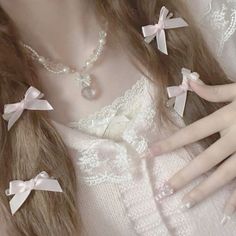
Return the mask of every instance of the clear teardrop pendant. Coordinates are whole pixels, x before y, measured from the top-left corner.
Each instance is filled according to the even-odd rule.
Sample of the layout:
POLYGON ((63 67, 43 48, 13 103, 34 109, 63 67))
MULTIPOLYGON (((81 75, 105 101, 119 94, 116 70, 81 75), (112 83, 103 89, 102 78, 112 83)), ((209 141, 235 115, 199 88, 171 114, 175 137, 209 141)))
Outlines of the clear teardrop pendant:
POLYGON ((96 98, 97 94, 97 90, 93 87, 91 86, 87 86, 83 88, 82 87, 81 94, 84 98, 88 100, 92 100, 96 98))
POLYGON ((80 75, 81 84, 82 88, 81 90, 81 94, 84 98, 88 100, 92 100, 96 98, 98 94, 97 92, 97 88, 96 90, 93 82, 92 84, 92 79, 90 75, 86 74, 84 75, 80 75))

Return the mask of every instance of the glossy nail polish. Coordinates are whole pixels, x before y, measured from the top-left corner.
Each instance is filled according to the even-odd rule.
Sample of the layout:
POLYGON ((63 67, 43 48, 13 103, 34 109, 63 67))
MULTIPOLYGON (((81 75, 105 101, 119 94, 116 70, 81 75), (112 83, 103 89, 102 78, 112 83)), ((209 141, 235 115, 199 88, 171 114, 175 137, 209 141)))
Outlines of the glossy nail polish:
POLYGON ((191 208, 195 205, 195 202, 193 200, 189 200, 189 201, 182 202, 179 208, 182 212, 183 211, 187 210, 191 208))
POLYGON ((235 208, 231 205, 228 205, 224 210, 224 214, 222 218, 220 223, 223 225, 224 225, 229 221, 230 221, 232 216, 235 212, 235 208))
POLYGON ((231 221, 231 216, 224 214, 222 218, 220 223, 222 224, 220 225, 225 225, 230 219, 231 221))

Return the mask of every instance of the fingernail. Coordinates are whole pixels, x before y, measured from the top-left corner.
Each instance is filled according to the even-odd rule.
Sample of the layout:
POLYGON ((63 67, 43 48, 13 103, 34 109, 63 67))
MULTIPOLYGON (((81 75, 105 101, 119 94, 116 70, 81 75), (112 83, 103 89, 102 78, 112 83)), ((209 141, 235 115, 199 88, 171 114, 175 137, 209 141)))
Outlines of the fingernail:
POLYGON ((158 188, 157 187, 156 193, 156 197, 154 198, 158 201, 160 201, 165 198, 172 195, 174 192, 174 190, 169 183, 166 182, 164 183, 158 188))
POLYGON ((195 205, 195 201, 191 200, 186 201, 182 202, 180 206, 179 207, 180 210, 183 211, 187 210, 191 208, 195 205))
POLYGON ((222 218, 220 223, 221 225, 225 225, 230 219, 231 221, 231 216, 224 214, 222 218))
POLYGON ((224 210, 224 214, 221 220, 221 224, 224 225, 230 220, 231 220, 232 215, 235 213, 235 207, 231 205, 227 206, 226 207, 224 210))
POLYGON ((191 79, 191 81, 195 82, 201 85, 205 85, 205 83, 198 77, 200 76, 193 76, 191 79))

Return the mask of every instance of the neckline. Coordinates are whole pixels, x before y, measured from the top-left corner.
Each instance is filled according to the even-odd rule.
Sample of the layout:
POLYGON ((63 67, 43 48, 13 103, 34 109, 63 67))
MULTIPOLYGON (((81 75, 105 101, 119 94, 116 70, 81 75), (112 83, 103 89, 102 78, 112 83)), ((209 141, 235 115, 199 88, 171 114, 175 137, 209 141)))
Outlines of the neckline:
POLYGON ((109 104, 102 107, 98 110, 94 112, 93 112, 85 117, 74 121, 70 121, 65 124, 62 123, 53 119, 51 119, 51 121, 60 125, 71 129, 81 126, 82 124, 86 124, 87 122, 88 121, 96 117, 100 114, 101 114, 110 108, 114 106, 132 95, 133 91, 143 86, 140 86, 148 79, 143 74, 132 86, 123 92, 123 94, 118 97, 117 97, 109 104))
POLYGON ((115 98, 111 103, 102 107, 98 110, 94 112, 93 112, 85 117, 79 119, 74 121, 67 122, 66 126, 72 128, 74 128, 87 123, 87 121, 89 121, 95 118, 96 117, 100 116, 111 109, 112 108, 117 106, 123 101, 128 98, 131 98, 131 96, 135 90, 140 88, 141 85, 145 82, 146 78, 144 75, 140 77, 142 78, 137 79, 137 81, 129 88, 123 92, 120 96, 115 98))

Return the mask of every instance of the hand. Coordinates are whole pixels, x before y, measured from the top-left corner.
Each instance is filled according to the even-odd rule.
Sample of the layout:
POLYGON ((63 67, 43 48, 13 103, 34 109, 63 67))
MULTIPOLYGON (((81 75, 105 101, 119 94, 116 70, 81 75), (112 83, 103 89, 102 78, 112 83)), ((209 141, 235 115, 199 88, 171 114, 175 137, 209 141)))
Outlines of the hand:
MULTIPOLYGON (((236 83, 224 85, 210 86, 190 81, 190 85, 194 92, 203 98, 211 102, 230 102, 230 103, 206 117, 201 119, 186 127, 180 130, 173 135, 166 139, 153 144, 149 149, 151 156, 156 156, 168 152, 199 140, 218 132, 221 134, 221 138, 214 143, 194 159, 185 167, 178 172, 163 185, 159 190, 159 199, 170 195, 177 191, 193 180, 211 169, 217 165, 219 165, 211 175, 183 197, 183 208, 189 208, 201 201, 220 188, 227 184, 236 177, 236 83)), ((236 210, 236 189, 229 198, 224 210, 224 216, 222 220, 222 224, 226 222, 236 210)))

